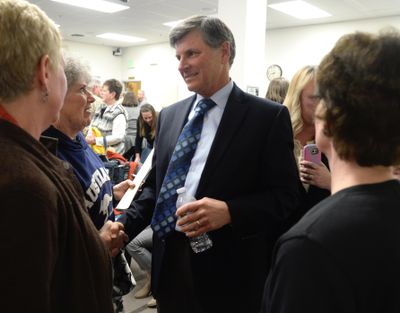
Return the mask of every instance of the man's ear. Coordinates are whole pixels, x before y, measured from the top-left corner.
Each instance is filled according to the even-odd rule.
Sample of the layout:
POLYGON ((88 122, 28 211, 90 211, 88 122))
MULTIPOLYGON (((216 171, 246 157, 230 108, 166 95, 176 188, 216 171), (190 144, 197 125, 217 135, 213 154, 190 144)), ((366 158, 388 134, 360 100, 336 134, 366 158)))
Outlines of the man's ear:
POLYGON ((37 78, 40 88, 47 91, 48 90, 48 86, 50 69, 50 63, 49 56, 46 54, 40 58, 37 68, 37 78))
POLYGON ((230 49, 230 43, 227 41, 226 41, 221 45, 222 59, 222 63, 225 64, 229 64, 230 54, 231 54, 230 49))

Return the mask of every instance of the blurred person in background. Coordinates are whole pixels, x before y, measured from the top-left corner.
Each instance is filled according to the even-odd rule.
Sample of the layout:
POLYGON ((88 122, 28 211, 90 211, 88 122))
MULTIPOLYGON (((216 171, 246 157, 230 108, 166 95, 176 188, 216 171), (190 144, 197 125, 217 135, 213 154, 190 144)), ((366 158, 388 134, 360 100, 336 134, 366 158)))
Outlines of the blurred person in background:
POLYGON ((135 145, 137 130, 137 121, 140 114, 140 109, 138 105, 138 101, 133 91, 127 91, 122 101, 122 105, 128 113, 127 126, 125 140, 125 151, 123 155, 127 160, 131 160, 134 155, 135 157, 135 145))
POLYGON ((0 302, 2 312, 19 312, 112 313, 112 279, 111 262, 109 250, 121 243, 120 228, 113 228, 112 223, 106 225, 100 237, 86 210, 82 190, 69 164, 58 159, 39 141, 41 133, 59 118, 67 88, 61 49, 61 36, 55 24, 36 6, 21 0, 0 0, 0 7, 0 108, 0 149, 2 157, 0 164, 0 197, 3 210, 0 222, 1 246, 7 254, 0 260, 0 277, 4 286, 0 302))
POLYGON ((314 163, 303 159, 303 148, 308 144, 315 143, 315 110, 319 102, 319 98, 316 92, 316 77, 317 67, 308 65, 297 71, 290 82, 287 95, 283 104, 288 108, 290 115, 292 124, 294 139, 294 154, 298 164, 301 182, 300 186, 301 194, 299 210, 295 210, 295 215, 290 223, 294 223, 312 207, 319 202, 330 195, 330 175, 328 167, 328 162, 325 155, 322 154, 321 163, 314 163))
MULTIPOLYGON (((145 298, 151 295, 151 265, 152 261, 153 237, 153 230, 149 225, 128 244, 126 246, 126 251, 137 263, 140 268, 145 274, 144 281, 140 289, 136 290, 134 297, 138 299, 145 298)), ((156 307, 156 301, 152 296, 147 305, 149 307, 156 307)))
POLYGON ((96 78, 92 78, 89 83, 88 85, 88 89, 91 93, 94 100, 91 104, 91 118, 93 118, 95 113, 103 103, 101 96, 101 84, 100 80, 96 78))
POLYGON ((139 106, 143 106, 141 105, 146 104, 148 103, 147 99, 145 95, 145 91, 143 90, 138 90, 138 94, 137 99, 138 97, 139 106))
POLYGON ((144 163, 148 155, 153 147, 155 137, 157 122, 157 114, 153 106, 147 103, 140 106, 140 113, 137 125, 137 131, 135 143, 135 160, 140 166, 144 163))
POLYGON ((280 78, 275 78, 270 81, 265 97, 265 98, 282 104, 284 102, 288 89, 289 85, 289 81, 282 77, 278 77, 280 78))
POLYGON ((106 105, 102 105, 95 113, 90 125, 90 127, 96 127, 101 132, 101 136, 96 137, 90 129, 89 130, 86 139, 87 143, 105 147, 105 149, 109 148, 113 148, 117 153, 122 154, 125 150, 125 140, 128 114, 122 105, 117 103, 120 97, 122 90, 122 85, 117 79, 110 79, 105 81, 102 87, 101 93, 103 101, 106 105))

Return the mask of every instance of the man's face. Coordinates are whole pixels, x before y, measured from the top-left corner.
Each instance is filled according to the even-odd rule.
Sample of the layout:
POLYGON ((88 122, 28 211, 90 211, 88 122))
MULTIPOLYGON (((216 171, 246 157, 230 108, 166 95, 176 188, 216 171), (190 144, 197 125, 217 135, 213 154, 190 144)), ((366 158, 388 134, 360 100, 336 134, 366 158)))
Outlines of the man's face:
POLYGON ((94 87, 93 85, 92 92, 93 94, 99 97, 101 97, 101 87, 97 85, 95 85, 94 87))
POLYGON ((176 56, 179 62, 179 70, 189 90, 198 93, 204 97, 209 97, 225 85, 229 80, 229 45, 226 41, 218 48, 211 48, 205 43, 199 31, 192 31, 176 43, 176 56))
POLYGON ((144 99, 144 95, 143 91, 139 90, 138 93, 138 101, 140 102, 144 99))

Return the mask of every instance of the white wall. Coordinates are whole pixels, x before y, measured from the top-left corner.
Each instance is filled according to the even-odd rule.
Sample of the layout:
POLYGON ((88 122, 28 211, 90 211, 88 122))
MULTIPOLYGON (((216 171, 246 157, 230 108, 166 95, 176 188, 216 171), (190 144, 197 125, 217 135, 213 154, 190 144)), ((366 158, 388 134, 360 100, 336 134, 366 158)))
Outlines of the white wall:
MULTIPOLYGON (((175 52, 167 43, 127 48, 123 48, 123 56, 117 57, 113 56, 111 47, 91 45, 65 41, 64 46, 67 51, 82 58, 90 64, 93 74, 101 77, 101 79, 115 78, 125 81, 134 76, 134 80, 140 80, 149 102, 159 109, 184 98, 191 94, 187 89, 177 69, 178 63, 175 57, 175 52)), ((362 31, 377 32, 385 27, 392 26, 400 30, 400 16, 363 20, 347 22, 308 26, 267 31, 266 36, 266 45, 265 64, 279 64, 283 70, 283 76, 290 80, 295 72, 303 66, 309 64, 318 64, 326 53, 330 51, 338 38, 344 34, 356 31, 362 31)), ((261 98, 265 93, 269 82, 265 75, 263 81, 259 82, 261 98)))
POLYGON ((177 99, 182 99, 188 96, 188 92, 178 71, 178 62, 175 56, 175 50, 170 47, 168 43, 161 44, 133 47, 124 50, 123 54, 122 75, 122 80, 134 80, 141 81, 141 88, 145 91, 148 102, 154 106, 158 110, 168 105, 177 101, 177 99))
POLYGON ((331 50, 338 39, 344 34, 358 31, 377 32, 382 29, 389 26, 396 27, 400 32, 400 16, 391 17, 376 19, 361 20, 349 22, 326 24, 267 31, 266 36, 266 62, 267 66, 271 64, 279 64, 282 68, 284 77, 290 80, 296 71, 305 65, 315 65, 319 64, 323 57, 331 50))
POLYGON ((89 65, 91 70, 92 75, 100 79, 101 82, 112 78, 121 79, 122 67, 122 57, 113 56, 112 52, 113 48, 112 47, 97 45, 86 44, 69 41, 63 41, 63 47, 66 54, 75 57, 80 58, 80 60, 89 65))

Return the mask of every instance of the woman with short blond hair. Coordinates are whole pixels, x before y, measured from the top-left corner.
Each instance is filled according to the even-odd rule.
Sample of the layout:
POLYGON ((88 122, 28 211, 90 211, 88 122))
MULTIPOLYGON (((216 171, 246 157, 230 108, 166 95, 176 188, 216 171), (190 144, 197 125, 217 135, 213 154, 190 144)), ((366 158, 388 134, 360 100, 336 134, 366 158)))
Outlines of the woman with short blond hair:
MULTIPOLYGON (((0 245, 5 254, 0 260, 0 277, 3 285, 1 307, 1 312, 113 313, 111 300, 112 282, 110 255, 86 211, 82 191, 69 165, 55 157, 39 140, 41 133, 59 118, 67 88, 61 50, 61 36, 55 24, 36 6, 22 0, 0 0, 0 153, 2 157, 0 164, 0 195, 2 211, 0 222, 0 245)), ((106 242, 112 244, 114 232, 110 229, 106 242)))

